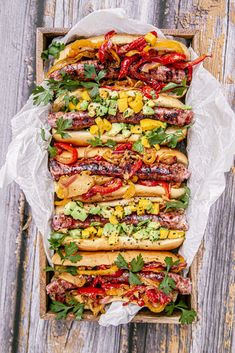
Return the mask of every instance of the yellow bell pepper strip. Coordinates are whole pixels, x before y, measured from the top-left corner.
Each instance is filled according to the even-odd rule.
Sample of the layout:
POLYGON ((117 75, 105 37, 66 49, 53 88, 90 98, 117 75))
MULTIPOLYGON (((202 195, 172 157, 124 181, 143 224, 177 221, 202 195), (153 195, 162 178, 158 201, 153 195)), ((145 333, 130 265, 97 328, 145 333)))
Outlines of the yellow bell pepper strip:
POLYGON ((83 51, 76 56, 71 58, 67 58, 59 61, 54 65, 51 67, 47 73, 47 77, 52 73, 55 71, 63 69, 65 66, 76 63, 78 61, 82 58, 84 57, 89 58, 94 58, 95 56, 95 52, 93 51, 83 51))

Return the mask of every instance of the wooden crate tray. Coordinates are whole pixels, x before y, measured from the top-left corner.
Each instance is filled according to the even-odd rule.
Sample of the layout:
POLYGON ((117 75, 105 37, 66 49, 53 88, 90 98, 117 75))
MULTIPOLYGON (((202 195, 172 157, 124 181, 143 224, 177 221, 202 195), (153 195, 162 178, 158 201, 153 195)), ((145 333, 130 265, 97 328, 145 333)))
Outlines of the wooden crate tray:
MULTIPOLYGON (((38 85, 44 80, 44 72, 43 61, 41 58, 41 52, 46 49, 52 40, 53 39, 59 36, 63 36, 70 30, 66 28, 46 28, 38 28, 37 31, 36 56, 36 81, 38 85)), ((48 264, 46 256, 44 251, 42 237, 40 233, 38 237, 39 242, 40 264, 40 316, 42 319, 49 320, 55 319, 56 314, 49 311, 49 298, 46 293, 46 286, 49 282, 49 274, 44 271, 44 269, 48 264)), ((178 312, 171 316, 167 316, 163 314, 155 314, 146 309, 141 310, 133 319, 132 322, 139 323, 155 323, 180 324, 179 319, 180 315, 178 312)), ((162 32, 167 36, 171 36, 178 40, 182 40, 187 46, 191 45, 195 51, 199 52, 198 41, 199 35, 199 31, 190 30, 166 29, 162 29, 162 32)), ((189 297, 188 305, 192 308, 197 311, 197 276, 202 257, 201 251, 199 251, 196 256, 190 268, 189 276, 192 282, 192 293, 189 297)), ((99 317, 95 317, 86 310, 83 316, 83 321, 98 321, 99 317)), ((69 314, 66 320, 74 320, 73 314, 69 314)))

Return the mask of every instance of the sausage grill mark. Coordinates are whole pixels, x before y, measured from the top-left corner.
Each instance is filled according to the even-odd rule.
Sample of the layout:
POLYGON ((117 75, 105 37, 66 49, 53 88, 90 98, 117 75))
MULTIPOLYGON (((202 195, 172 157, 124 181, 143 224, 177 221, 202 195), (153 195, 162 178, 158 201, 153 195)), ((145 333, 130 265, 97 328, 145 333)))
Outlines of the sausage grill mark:
MULTIPOLYGON (((132 167, 131 163, 127 163, 123 166, 113 164, 103 160, 97 161, 91 158, 86 160, 80 161, 72 165, 65 165, 58 162, 54 160, 50 160, 49 165, 50 170, 51 174, 55 180, 59 180, 60 176, 65 175, 72 175, 81 173, 83 171, 90 171, 94 175, 104 175, 112 177, 119 177, 123 178, 123 176, 131 171, 132 167)), ((171 165, 166 164, 162 163, 155 163, 154 165, 150 166, 143 165, 135 174, 140 179, 163 181, 170 181, 180 183, 189 178, 190 173, 184 165, 180 163, 175 163, 171 165)))

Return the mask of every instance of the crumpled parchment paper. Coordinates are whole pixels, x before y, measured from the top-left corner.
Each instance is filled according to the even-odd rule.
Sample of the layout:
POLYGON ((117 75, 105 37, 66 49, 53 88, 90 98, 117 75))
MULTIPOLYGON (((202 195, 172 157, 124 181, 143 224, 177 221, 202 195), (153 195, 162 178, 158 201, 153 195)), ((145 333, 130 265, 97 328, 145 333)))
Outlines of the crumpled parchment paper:
MULTIPOLYGON (((186 239, 180 251, 190 265, 200 245, 206 225, 210 207, 222 193, 225 187, 224 173, 231 168, 235 151, 235 116, 224 96, 219 82, 201 65, 194 70, 192 83, 186 97, 186 104, 192 106, 195 116, 195 125, 189 130, 188 145, 189 168, 192 174, 188 184, 191 190, 191 201, 187 213, 190 228, 187 234, 186 239)), ((40 134, 41 126, 46 130, 46 136, 50 137, 50 128, 46 122, 46 118, 51 105, 40 107, 34 106, 31 98, 17 115, 11 119, 12 131, 12 141, 9 146, 5 164, 0 171, 0 187, 3 188, 13 181, 18 183, 31 207, 34 220, 39 230, 44 236, 45 248, 49 259, 49 253, 47 238, 50 232, 49 222, 53 211, 53 200, 54 194, 53 183, 48 170, 47 143, 42 141, 40 134)), ((107 9, 93 12, 76 24, 61 41, 65 43, 72 41, 78 36, 90 36, 102 34, 114 29, 120 33, 146 33, 155 29, 162 38, 162 32, 153 26, 128 18, 123 9, 107 9)), ((136 305, 123 306, 121 302, 111 304, 106 313, 101 316, 99 323, 104 326, 117 325, 129 322, 140 308, 136 305)), ((192 59, 196 54, 191 49, 192 59)))

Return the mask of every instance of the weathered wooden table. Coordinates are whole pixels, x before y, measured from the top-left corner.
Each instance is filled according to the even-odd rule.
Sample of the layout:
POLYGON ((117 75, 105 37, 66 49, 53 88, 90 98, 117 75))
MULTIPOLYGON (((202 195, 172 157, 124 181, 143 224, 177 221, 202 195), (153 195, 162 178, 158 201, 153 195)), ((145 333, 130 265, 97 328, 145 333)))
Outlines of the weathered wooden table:
MULTIPOLYGON (((235 342, 233 336, 233 322, 235 290, 233 261, 235 250, 233 237, 235 236, 235 185, 233 173, 226 175, 226 190, 211 210, 203 245, 203 261, 200 268, 198 288, 199 298, 199 321, 191 327, 184 326, 143 324, 131 324, 116 328, 102 328, 95 323, 61 322, 48 322, 39 319, 39 290, 38 251, 36 245, 36 228, 31 219, 30 210, 19 188, 14 184, 1 192, 0 201, 1 246, 0 251, 1 305, 0 336, 1 352, 54 353, 58 352, 79 353, 97 352, 104 353, 122 352, 169 353, 222 353, 235 352, 235 342)), ((235 90, 233 73, 234 67, 235 4, 233 0, 190 0, 186 1, 174 0, 147 0, 143 1, 123 0, 97 0, 91 1, 79 0, 12 0, 1 1, 0 14, 0 40, 2 53, 0 57, 1 76, 0 85, 1 118, 0 123, 0 156, 2 165, 11 138, 10 127, 10 119, 25 103, 34 85, 35 73, 35 41, 36 27, 70 27, 78 20, 94 10, 112 7, 124 7, 130 16, 156 25, 161 28, 201 28, 200 48, 202 52, 213 52, 212 72, 221 82, 230 103, 235 105, 233 94, 235 90)))

